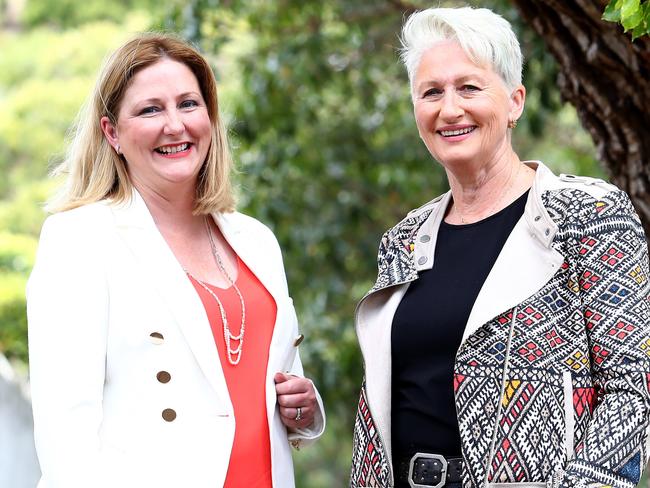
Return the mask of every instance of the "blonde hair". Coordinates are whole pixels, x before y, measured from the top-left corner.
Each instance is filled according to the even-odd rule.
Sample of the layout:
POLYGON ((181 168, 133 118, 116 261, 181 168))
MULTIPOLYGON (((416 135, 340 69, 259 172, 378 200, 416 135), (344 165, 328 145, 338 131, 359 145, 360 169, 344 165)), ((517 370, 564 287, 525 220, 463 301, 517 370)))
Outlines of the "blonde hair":
POLYGON ((118 204, 129 201, 132 195, 133 187, 128 175, 125 160, 115 152, 104 136, 100 124, 100 119, 105 116, 115 125, 124 95, 135 75, 141 70, 163 59, 171 59, 187 66, 196 77, 206 104, 212 128, 211 141, 207 156, 199 174, 194 205, 194 214, 234 211, 235 200, 230 179, 233 166, 225 129, 219 116, 216 81, 213 72, 205 58, 193 47, 185 41, 171 34, 159 33, 142 33, 127 42, 115 51, 105 63, 100 73, 91 96, 87 99, 78 116, 73 135, 64 161, 54 170, 54 174, 66 174, 67 178, 59 193, 48 203, 47 210, 53 212, 63 211, 106 199, 118 204))
POLYGON ((492 67, 502 80, 508 89, 513 90, 522 83, 522 55, 519 43, 509 22, 504 18, 488 9, 482 8, 462 7, 460 8, 432 8, 413 13, 404 24, 401 37, 401 58, 406 67, 411 85, 424 52, 439 42, 447 40, 456 41, 471 60, 478 65, 492 67))

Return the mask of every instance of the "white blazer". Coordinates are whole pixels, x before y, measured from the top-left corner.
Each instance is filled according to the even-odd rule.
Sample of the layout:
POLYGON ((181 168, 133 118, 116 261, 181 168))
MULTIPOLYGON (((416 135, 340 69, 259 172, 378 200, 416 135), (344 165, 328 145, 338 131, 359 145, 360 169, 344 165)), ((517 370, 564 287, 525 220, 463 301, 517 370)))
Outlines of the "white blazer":
MULTIPOLYGON (((27 288, 31 383, 37 450, 42 472, 39 488, 178 488, 219 488, 225 481, 235 430, 234 413, 212 333, 201 300, 154 223, 142 198, 135 191, 131 203, 118 206, 100 202, 50 216, 43 225, 37 257, 27 288), (164 384, 156 379, 159 371, 170 373, 171 380, 164 384), (173 409, 174 421, 162 418, 165 410, 167 419, 173 409)), ((321 398, 317 398, 320 409, 311 428, 288 433, 279 417, 273 377, 279 370, 302 376, 302 367, 294 342, 298 334, 297 319, 287 286, 280 249, 272 232, 257 220, 236 212, 212 216, 228 242, 276 300, 277 312, 266 375, 266 394, 271 452, 273 485, 279 488, 294 487, 290 442, 296 447, 312 442, 322 434, 326 422, 321 398)))

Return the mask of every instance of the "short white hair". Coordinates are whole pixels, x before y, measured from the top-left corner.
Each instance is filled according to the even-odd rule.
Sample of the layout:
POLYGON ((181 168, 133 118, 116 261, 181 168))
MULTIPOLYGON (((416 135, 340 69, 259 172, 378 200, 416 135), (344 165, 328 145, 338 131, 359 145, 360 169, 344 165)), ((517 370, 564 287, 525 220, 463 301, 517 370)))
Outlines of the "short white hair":
POLYGON ((437 43, 449 40, 457 42, 471 61, 479 66, 486 67, 490 66, 500 77, 509 90, 513 90, 522 83, 522 57, 520 45, 509 22, 504 18, 488 9, 482 8, 463 7, 461 8, 432 8, 411 14, 403 26, 401 38, 402 47, 400 56, 406 67, 411 86, 423 54, 437 43))

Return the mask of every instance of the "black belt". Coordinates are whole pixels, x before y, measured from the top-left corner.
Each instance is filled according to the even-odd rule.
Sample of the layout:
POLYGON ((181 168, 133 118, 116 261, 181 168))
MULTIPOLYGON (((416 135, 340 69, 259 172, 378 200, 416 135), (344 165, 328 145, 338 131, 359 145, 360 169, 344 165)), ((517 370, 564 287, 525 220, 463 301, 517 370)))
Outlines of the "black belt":
POLYGON ((425 453, 417 453, 408 461, 401 461, 398 466, 397 479, 407 479, 411 488, 441 488, 447 484, 456 483, 460 483, 462 479, 462 458, 446 458, 441 455, 425 453))

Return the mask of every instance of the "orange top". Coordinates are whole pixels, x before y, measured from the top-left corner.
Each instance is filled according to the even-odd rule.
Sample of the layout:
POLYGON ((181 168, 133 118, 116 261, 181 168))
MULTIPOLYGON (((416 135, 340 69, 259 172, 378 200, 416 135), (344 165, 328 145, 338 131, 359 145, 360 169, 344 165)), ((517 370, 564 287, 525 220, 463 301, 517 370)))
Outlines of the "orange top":
MULTIPOLYGON (((270 345, 276 317, 277 309, 274 299, 258 279, 241 260, 237 258, 239 271, 236 283, 243 297, 246 310, 244 342, 240 363, 232 366, 227 359, 221 315, 217 302, 204 288, 193 279, 191 281, 198 293, 206 310, 218 351, 235 414, 236 426, 233 446, 224 488, 272 488, 270 438, 266 404, 266 376, 270 345)), ((239 335, 242 314, 240 299, 233 288, 223 289, 207 284, 224 306, 229 328, 232 335, 239 335)), ((233 349, 237 346, 237 342, 232 344, 233 349)))

